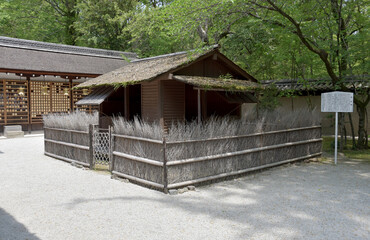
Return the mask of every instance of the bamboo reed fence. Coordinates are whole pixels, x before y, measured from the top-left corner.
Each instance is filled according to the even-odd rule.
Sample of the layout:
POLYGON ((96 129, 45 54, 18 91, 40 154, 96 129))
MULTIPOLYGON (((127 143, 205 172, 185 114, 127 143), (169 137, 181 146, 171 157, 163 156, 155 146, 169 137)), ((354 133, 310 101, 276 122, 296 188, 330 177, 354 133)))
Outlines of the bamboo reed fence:
POLYGON ((211 138, 205 139, 167 142, 166 137, 160 140, 117 134, 112 134, 112 158, 110 168, 113 174, 166 192, 170 189, 179 188, 185 186, 241 174, 282 164, 314 157, 321 155, 322 140, 321 135, 321 126, 310 126, 290 129, 235 136, 211 138), (223 145, 231 146, 227 151, 223 153, 223 145), (209 149, 209 151, 196 151, 200 148, 209 149))
POLYGON ((93 127, 91 124, 88 131, 82 131, 65 129, 46 127, 44 127, 44 139, 45 149, 44 154, 48 156, 63 160, 68 162, 75 163, 88 167, 93 168, 92 145, 92 135, 93 127))

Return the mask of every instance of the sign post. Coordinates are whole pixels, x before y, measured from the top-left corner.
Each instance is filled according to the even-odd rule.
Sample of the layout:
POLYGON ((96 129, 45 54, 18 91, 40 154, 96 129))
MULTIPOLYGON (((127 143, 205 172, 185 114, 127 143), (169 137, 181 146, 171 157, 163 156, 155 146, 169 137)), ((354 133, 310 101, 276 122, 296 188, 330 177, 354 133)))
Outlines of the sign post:
POLYGON ((334 92, 323 93, 321 96, 321 112, 335 112, 335 152, 334 156, 335 166, 337 163, 337 150, 338 128, 338 112, 353 112, 353 93, 345 92, 334 91, 334 92))

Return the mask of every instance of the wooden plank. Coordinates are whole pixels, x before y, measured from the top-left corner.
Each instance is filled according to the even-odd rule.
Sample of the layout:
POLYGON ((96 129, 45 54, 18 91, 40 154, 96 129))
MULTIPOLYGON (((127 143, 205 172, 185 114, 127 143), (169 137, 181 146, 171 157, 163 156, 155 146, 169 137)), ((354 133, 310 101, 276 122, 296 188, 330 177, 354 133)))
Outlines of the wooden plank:
POLYGON ((130 180, 132 180, 143 184, 155 187, 160 189, 164 189, 164 185, 162 184, 160 184, 150 181, 139 178, 126 174, 115 171, 111 171, 113 172, 111 173, 121 177, 126 178, 130 180))
POLYGON ((75 163, 88 167, 89 165, 89 164, 82 162, 80 162, 80 161, 68 158, 53 154, 52 153, 44 152, 45 155, 55 158, 69 162, 74 163, 75 163))
POLYGON ((314 139, 296 142, 280 144, 262 147, 251 149, 234 152, 228 153, 219 154, 208 156, 192 158, 179 160, 171 161, 167 162, 167 166, 171 166, 185 164, 203 161, 205 161, 223 158, 230 157, 247 154, 255 152, 259 152, 274 149, 292 146, 305 144, 308 143, 312 143, 322 141, 322 138, 318 139, 314 139))
POLYGON ((212 176, 196 179, 182 182, 178 183, 170 184, 168 185, 168 189, 178 188, 181 187, 191 185, 202 182, 207 181, 215 180, 216 179, 228 177, 230 176, 243 174, 245 173, 272 167, 292 162, 306 159, 316 157, 321 155, 323 153, 319 152, 321 153, 312 154, 303 156, 274 163, 266 164, 261 166, 235 171, 232 172, 219 174, 212 176))
POLYGON ((67 146, 80 149, 84 150, 88 150, 91 149, 87 146, 76 144, 70 143, 54 140, 48 139, 44 139, 45 142, 48 142, 57 144, 65 146, 67 146))

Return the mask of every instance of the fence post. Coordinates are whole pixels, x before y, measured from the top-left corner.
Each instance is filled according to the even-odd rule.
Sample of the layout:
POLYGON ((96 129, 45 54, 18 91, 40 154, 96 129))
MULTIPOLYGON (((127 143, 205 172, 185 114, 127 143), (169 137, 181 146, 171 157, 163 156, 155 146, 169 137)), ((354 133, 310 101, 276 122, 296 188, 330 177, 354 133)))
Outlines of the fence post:
POLYGON ((93 169, 94 165, 93 156, 93 137, 94 127, 91 123, 89 126, 89 161, 90 169, 93 169))
POLYGON ((168 192, 168 187, 167 189, 168 183, 168 175, 167 177, 168 173, 167 165, 166 150, 166 140, 164 136, 163 138, 163 150, 162 148, 163 154, 163 181, 164 189, 163 189, 165 194, 169 193, 168 192))
POLYGON ((110 148, 109 157, 110 161, 109 170, 111 173, 114 169, 114 158, 113 154, 115 141, 114 140, 113 128, 110 126, 109 125, 110 141, 110 148))

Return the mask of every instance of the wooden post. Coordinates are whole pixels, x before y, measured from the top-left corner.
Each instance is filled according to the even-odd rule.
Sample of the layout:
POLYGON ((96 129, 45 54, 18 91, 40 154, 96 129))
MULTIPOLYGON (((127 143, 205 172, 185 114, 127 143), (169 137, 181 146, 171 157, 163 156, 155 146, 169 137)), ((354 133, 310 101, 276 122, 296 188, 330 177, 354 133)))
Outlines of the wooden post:
POLYGON ((28 116, 28 133, 31 133, 32 129, 31 120, 32 115, 31 112, 31 95, 30 82, 30 78, 28 75, 26 79, 27 83, 27 100, 28 116))
POLYGON ((196 90, 198 91, 197 99, 198 105, 198 118, 197 116, 198 120, 198 124, 202 123, 201 122, 201 94, 200 89, 196 90))
POLYGON ((115 144, 114 142, 113 127, 111 126, 109 126, 110 143, 109 157, 110 161, 109 170, 110 172, 114 171, 114 158, 113 153, 115 144))
POLYGON ((158 83, 159 87, 158 92, 159 90, 159 105, 158 105, 160 120, 160 124, 162 127, 162 128, 166 133, 166 129, 164 115, 163 105, 164 103, 164 89, 163 82, 161 79, 158 83))
POLYGON ((207 92, 205 91, 204 90, 201 94, 201 104, 202 110, 201 108, 202 115, 202 119, 205 120, 207 119, 207 92))
POLYGON ((163 182, 164 188, 163 190, 166 195, 168 192, 168 171, 167 166, 166 149, 166 140, 164 136, 163 139, 163 182))
POLYGON ((89 163, 90 169, 93 169, 94 165, 94 164, 93 157, 94 159, 93 152, 93 137, 94 127, 91 123, 89 126, 89 163))
POLYGON ((6 89, 7 87, 7 81, 5 80, 3 80, 3 91, 4 107, 4 126, 7 125, 7 104, 8 98, 6 89))
POLYGON ((74 110, 74 106, 73 95, 72 86, 73 88, 72 79, 73 78, 69 79, 69 90, 70 106, 70 112, 73 112, 74 110))
POLYGON ((50 107, 50 113, 54 112, 53 111, 53 107, 52 96, 52 89, 53 85, 51 81, 48 85, 49 85, 49 93, 50 107))

